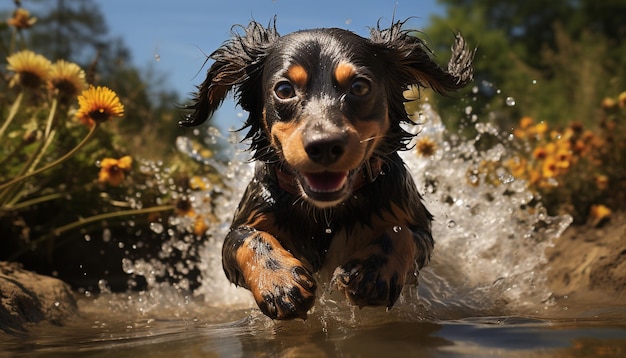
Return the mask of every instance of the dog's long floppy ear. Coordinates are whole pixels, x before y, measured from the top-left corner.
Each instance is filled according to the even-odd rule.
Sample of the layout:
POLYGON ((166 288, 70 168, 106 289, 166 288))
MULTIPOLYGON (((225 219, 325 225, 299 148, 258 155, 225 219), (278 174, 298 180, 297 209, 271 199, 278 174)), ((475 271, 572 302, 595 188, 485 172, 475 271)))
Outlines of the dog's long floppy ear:
POLYGON ((187 127, 199 125, 206 121, 222 103, 226 96, 233 89, 239 94, 238 101, 242 108, 249 112, 253 110, 254 100, 241 95, 243 93, 253 93, 249 87, 260 86, 260 75, 263 61, 270 46, 279 36, 276 30, 275 21, 266 27, 254 21, 243 29, 243 35, 233 30, 233 36, 207 58, 215 61, 207 71, 207 76, 203 83, 199 85, 191 104, 184 108, 193 111, 184 116, 179 123, 182 126, 187 127))
POLYGON ((461 89, 473 79, 473 70, 472 63, 475 51, 469 50, 463 37, 458 33, 452 48, 452 55, 445 70, 433 60, 433 54, 424 41, 412 35, 411 31, 401 29, 405 22, 398 21, 392 24, 391 28, 382 30, 378 27, 372 29, 370 38, 373 43, 386 47, 386 54, 393 68, 403 85, 417 84, 425 87, 429 87, 439 93, 444 93, 461 89))

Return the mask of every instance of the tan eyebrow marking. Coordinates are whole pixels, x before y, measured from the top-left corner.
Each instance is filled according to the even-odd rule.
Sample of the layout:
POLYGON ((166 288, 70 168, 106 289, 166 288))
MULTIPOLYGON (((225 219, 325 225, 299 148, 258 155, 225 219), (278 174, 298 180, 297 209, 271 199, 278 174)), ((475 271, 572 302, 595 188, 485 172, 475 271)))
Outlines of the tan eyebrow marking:
POLYGON ((356 74, 356 69, 354 65, 344 62, 340 62, 337 66, 334 73, 335 79, 339 85, 339 86, 344 87, 342 86, 347 86, 352 79, 356 74))
POLYGON ((308 78, 309 76, 307 70, 303 66, 295 64, 290 67, 287 72, 287 77, 296 85, 300 88, 304 88, 308 82, 308 78))

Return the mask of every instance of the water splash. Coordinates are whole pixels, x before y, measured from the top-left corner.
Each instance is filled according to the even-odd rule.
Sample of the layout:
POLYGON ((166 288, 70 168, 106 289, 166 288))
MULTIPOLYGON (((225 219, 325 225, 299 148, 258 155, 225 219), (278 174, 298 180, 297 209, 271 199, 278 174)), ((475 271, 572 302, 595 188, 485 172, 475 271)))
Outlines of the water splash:
MULTIPOLYGON (((467 140, 448 134, 438 114, 426 103, 416 115, 426 125, 411 127, 406 130, 421 132, 418 138, 426 136, 436 143, 438 150, 428 158, 419 157, 413 150, 401 154, 414 178, 429 210, 434 214, 433 232, 436 242, 435 251, 430 265, 420 273, 420 285, 416 290, 405 289, 405 293, 398 305, 439 317, 450 317, 485 314, 492 311, 502 312, 506 310, 535 313, 549 306, 551 293, 546 284, 544 250, 572 223, 569 216, 550 217, 523 181, 516 179, 500 166, 490 171, 483 170, 486 163, 501 163, 507 156, 506 143, 509 137, 500 133, 499 129, 490 123, 475 122, 477 137, 467 140), (478 150, 476 144, 486 135, 499 138, 489 149, 478 150)), ((212 213, 217 219, 217 223, 207 231, 208 241, 193 255, 200 259, 192 263, 201 273, 201 285, 193 294, 212 307, 238 306, 255 307, 248 290, 235 288, 223 275, 221 263, 221 246, 240 198, 253 173, 253 165, 248 162, 248 154, 241 149, 233 151, 229 160, 201 157, 186 138, 177 140, 179 150, 193 159, 214 167, 219 171, 224 181, 224 189, 214 188, 188 193, 189 202, 198 213, 207 210, 206 199, 210 196, 212 213)), ((148 260, 125 260, 123 266, 127 273, 144 276, 153 292, 159 283, 158 278, 171 272, 169 265, 156 259, 148 260)), ((169 231, 173 238, 163 246, 164 258, 174 246, 178 250, 185 250, 185 244, 176 233, 188 229, 189 223, 180 218, 150 228, 154 231, 169 231)), ((235 148, 236 137, 223 138, 217 130, 210 130, 209 135, 214 143, 223 141, 235 148)), ((323 290, 321 296, 325 306, 331 307, 337 302, 323 290)), ((181 261, 177 270, 183 270, 190 261, 181 261)))
MULTIPOLYGON (((404 158, 424 195, 426 205, 434 215, 433 232, 436 244, 432 262, 421 276, 420 296, 427 297, 426 303, 435 308, 462 307, 472 310, 482 311, 494 308, 501 310, 514 308, 518 312, 524 308, 529 308, 534 312, 545 307, 549 301, 551 293, 546 285, 544 266, 546 262, 544 251, 573 222, 570 216, 550 217, 523 181, 517 180, 502 168, 495 168, 493 173, 480 169, 487 163, 498 163, 506 158, 507 151, 503 143, 507 137, 490 124, 480 123, 475 126, 479 135, 468 141, 443 140, 438 143, 442 149, 429 159, 419 159, 411 153, 405 153, 404 158), (478 151, 475 144, 481 139, 481 133, 501 136, 501 142, 486 150, 478 151)), ((427 116, 429 125, 442 131, 441 119, 427 104, 423 110, 427 116)), ((445 138, 445 133, 434 133, 436 138, 445 138)))

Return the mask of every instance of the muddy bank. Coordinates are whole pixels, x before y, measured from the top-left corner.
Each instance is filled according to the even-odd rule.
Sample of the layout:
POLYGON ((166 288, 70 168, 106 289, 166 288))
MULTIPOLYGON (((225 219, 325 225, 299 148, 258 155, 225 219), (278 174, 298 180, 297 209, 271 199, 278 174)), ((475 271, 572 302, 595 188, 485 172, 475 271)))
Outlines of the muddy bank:
POLYGON ((12 263, 0 262, 0 330, 9 333, 23 331, 28 324, 46 321, 52 324, 61 325, 66 318, 78 312, 76 302, 69 286, 60 280, 50 277, 36 274, 23 269, 17 264, 12 263))
POLYGON ((620 303, 626 295, 626 213, 613 213, 609 221, 597 228, 590 225, 569 227, 561 237, 555 241, 554 246, 546 250, 548 283, 555 296, 567 296, 571 298, 590 299, 596 302, 620 303))

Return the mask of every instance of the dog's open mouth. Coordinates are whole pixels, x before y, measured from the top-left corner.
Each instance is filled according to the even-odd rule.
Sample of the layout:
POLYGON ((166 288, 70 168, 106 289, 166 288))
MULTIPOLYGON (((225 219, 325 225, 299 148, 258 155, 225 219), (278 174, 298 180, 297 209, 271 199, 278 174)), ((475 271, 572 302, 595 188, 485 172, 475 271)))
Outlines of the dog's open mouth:
POLYGON ((301 186, 306 195, 312 200, 324 202, 331 202, 340 200, 344 198, 347 189, 349 172, 330 172, 308 173, 303 173, 300 182, 301 186))

